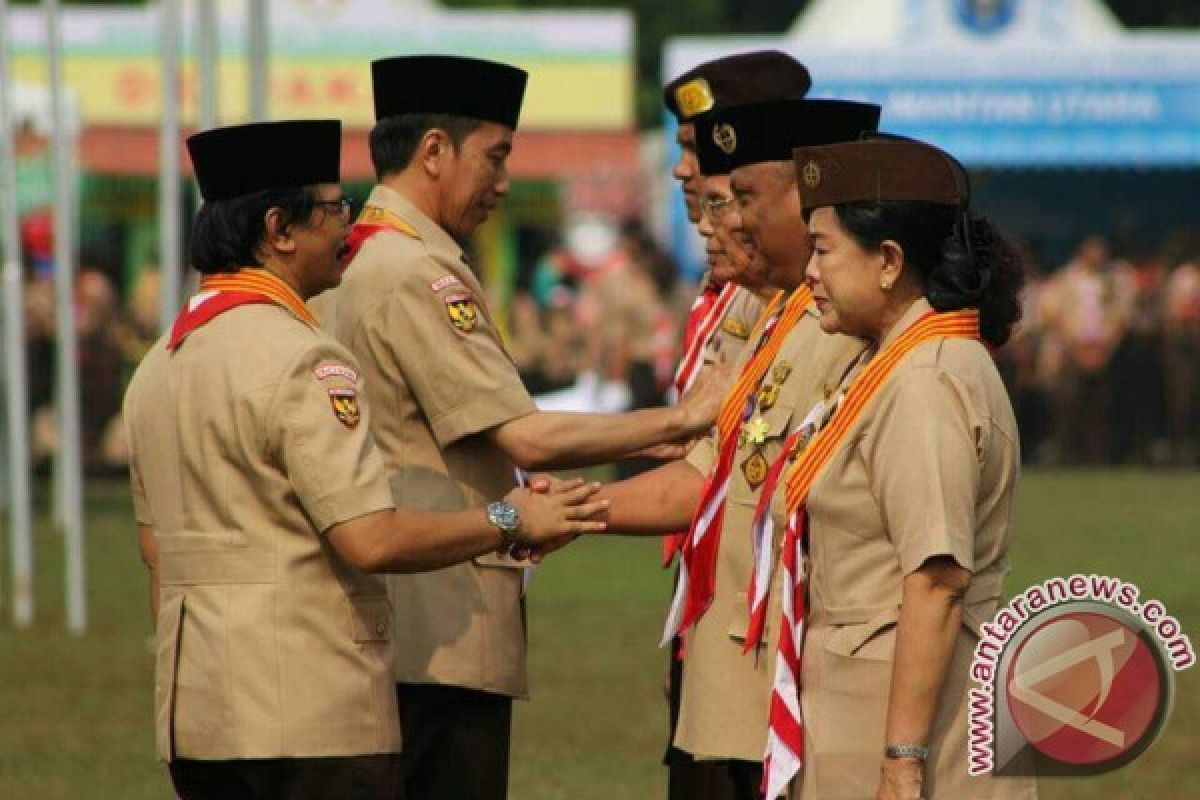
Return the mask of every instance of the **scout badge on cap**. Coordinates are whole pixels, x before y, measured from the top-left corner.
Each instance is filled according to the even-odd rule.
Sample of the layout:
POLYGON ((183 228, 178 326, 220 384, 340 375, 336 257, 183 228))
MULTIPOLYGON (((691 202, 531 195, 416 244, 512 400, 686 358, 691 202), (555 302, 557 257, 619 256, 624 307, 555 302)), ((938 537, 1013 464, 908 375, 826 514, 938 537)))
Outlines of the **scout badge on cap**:
POLYGON ((675 89, 674 96, 681 115, 686 118, 691 117, 712 109, 715 104, 715 99, 708 82, 703 78, 698 77, 687 82, 675 89))
POLYGON ((350 429, 356 428, 359 423, 361 415, 358 403, 356 390, 348 388, 329 388, 328 393, 335 417, 346 427, 350 429))
POLYGON ((462 333, 470 333, 476 328, 478 321, 478 313, 473 296, 467 293, 455 293, 446 296, 444 300, 449 318, 453 326, 462 333))

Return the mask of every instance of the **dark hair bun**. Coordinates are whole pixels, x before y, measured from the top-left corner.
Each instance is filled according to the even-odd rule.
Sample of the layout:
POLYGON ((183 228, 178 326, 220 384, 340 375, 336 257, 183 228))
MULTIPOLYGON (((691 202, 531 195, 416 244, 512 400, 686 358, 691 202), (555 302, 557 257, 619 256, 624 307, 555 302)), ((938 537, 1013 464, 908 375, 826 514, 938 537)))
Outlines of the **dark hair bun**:
POLYGON ((945 311, 971 307, 980 308, 981 337, 993 346, 1003 345, 1009 338, 1013 327, 1021 316, 1019 293, 1024 283, 1024 265, 1022 256, 1014 244, 984 218, 968 217, 964 214, 954 226, 953 231, 944 244, 942 258, 926 277, 926 297, 936 310, 945 311), (964 235, 964 228, 969 226, 969 235, 964 235))

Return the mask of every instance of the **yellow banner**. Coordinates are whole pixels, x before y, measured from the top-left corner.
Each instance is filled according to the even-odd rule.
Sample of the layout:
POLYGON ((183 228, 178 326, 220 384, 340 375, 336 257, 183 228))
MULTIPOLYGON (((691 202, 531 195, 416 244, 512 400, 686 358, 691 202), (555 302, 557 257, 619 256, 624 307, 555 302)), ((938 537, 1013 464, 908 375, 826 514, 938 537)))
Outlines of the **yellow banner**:
MULTIPOLYGON (((522 128, 600 130, 627 129, 633 125, 633 65, 610 61, 556 60, 522 62, 530 75, 521 121, 522 128)), ((366 60, 346 59, 292 60, 280 58, 271 64, 269 102, 270 118, 339 118, 350 127, 367 128, 374 122, 369 64, 366 60)), ((91 55, 73 55, 64 59, 64 76, 75 95, 85 125, 156 125, 161 111, 159 61, 154 57, 91 55)), ((244 120, 248 112, 247 68, 242 60, 223 59, 218 67, 219 117, 226 124, 244 120)), ((180 75, 180 93, 184 125, 194 124, 197 102, 197 84, 194 66, 185 62, 180 75)), ((18 81, 45 85, 45 58, 21 54, 13 59, 14 75, 18 81)))

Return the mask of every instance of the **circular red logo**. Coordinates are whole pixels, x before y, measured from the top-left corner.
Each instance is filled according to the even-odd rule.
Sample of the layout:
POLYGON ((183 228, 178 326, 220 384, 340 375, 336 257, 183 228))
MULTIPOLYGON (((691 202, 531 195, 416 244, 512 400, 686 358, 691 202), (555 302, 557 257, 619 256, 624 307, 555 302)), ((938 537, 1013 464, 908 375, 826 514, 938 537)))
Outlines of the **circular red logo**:
POLYGON ((1162 724, 1167 680, 1159 653, 1137 630, 1110 615, 1087 611, 1076 611, 1058 615, 1038 626, 1022 641, 1010 663, 1004 682, 1013 721, 1025 740, 1044 755, 1063 764, 1094 766, 1137 754, 1149 744, 1162 724))

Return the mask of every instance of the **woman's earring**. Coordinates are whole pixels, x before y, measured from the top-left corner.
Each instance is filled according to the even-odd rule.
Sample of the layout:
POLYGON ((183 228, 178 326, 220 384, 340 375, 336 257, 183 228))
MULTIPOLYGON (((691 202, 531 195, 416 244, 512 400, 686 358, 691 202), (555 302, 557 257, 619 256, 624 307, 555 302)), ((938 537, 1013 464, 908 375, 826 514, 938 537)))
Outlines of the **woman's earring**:
POLYGON ((880 287, 884 291, 890 291, 892 287, 892 283, 888 281, 881 281, 880 287))

